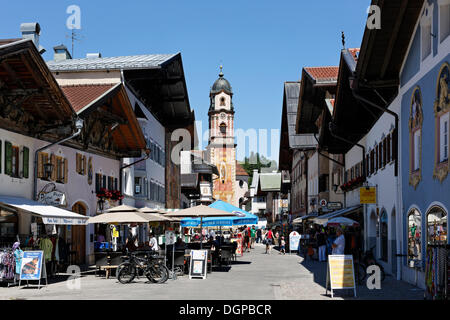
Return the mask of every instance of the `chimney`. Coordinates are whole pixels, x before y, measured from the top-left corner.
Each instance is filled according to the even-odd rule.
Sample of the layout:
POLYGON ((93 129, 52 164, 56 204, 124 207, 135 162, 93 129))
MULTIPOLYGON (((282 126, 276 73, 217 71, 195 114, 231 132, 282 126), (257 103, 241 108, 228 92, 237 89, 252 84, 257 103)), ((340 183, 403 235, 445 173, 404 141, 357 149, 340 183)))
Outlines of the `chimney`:
POLYGON ((69 59, 73 59, 72 58, 66 46, 61 44, 62 45, 56 46, 54 48, 54 62, 61 61, 69 59))
POLYGON ((101 53, 87 53, 86 56, 87 59, 91 59, 100 58, 102 57, 101 53))
POLYGON ((41 29, 39 23, 34 22, 36 23, 22 23, 20 26, 20 30, 22 34, 22 38, 25 39, 31 39, 35 45, 38 50, 40 54, 42 54, 46 51, 43 47, 39 45, 39 38, 41 29))

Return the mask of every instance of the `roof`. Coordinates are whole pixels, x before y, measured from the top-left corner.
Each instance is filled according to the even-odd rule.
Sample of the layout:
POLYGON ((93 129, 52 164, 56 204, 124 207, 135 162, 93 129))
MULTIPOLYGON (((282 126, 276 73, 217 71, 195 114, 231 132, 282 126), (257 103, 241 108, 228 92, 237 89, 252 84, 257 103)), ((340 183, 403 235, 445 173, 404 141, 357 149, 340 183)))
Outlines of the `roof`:
POLYGON ((305 67, 304 69, 311 78, 317 82, 315 83, 324 83, 333 82, 337 81, 339 67, 333 66, 326 66, 324 67, 305 67))
POLYGON ((260 173, 259 175, 260 183, 260 187, 262 192, 279 191, 280 191, 281 187, 281 173, 260 173))
POLYGON ((175 54, 151 54, 147 55, 122 56, 114 57, 87 58, 75 59, 70 59, 58 61, 51 60, 46 63, 51 71, 75 71, 98 70, 109 70, 122 69, 126 70, 139 69, 158 68, 167 63, 177 55, 175 54))
POLYGON ((219 77, 214 83, 210 91, 211 95, 214 95, 219 93, 223 91, 227 93, 228 94, 232 95, 232 88, 228 80, 227 80, 222 76, 224 76, 222 72, 220 72, 219 77))
POLYGON ((248 176, 248 173, 246 171, 238 161, 236 161, 236 176, 248 176))
POLYGON ((77 113, 90 104, 102 96, 114 86, 114 84, 88 84, 84 85, 79 85, 61 86, 61 88, 74 109, 77 113))
POLYGON ((22 40, 21 38, 13 38, 9 39, 0 39, 0 46, 11 43, 22 40))

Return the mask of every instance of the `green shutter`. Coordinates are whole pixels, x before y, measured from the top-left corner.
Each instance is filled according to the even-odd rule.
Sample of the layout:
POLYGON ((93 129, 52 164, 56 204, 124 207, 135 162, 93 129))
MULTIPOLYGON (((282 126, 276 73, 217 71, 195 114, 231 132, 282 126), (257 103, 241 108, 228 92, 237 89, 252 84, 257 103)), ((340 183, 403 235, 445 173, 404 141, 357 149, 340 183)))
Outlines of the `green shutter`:
POLYGON ((23 147, 23 177, 28 179, 29 177, 29 148, 25 147, 23 147))
POLYGON ((12 173, 12 145, 10 142, 6 141, 5 142, 5 174, 7 175, 11 175, 12 173))

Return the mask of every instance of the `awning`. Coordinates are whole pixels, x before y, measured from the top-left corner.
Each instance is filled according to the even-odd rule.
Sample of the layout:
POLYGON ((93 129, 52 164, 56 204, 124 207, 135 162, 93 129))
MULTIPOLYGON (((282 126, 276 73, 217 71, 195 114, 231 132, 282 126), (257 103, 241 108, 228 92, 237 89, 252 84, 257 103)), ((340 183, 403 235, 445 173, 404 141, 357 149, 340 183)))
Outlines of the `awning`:
POLYGON ((317 214, 311 214, 307 215, 300 217, 297 218, 292 221, 293 224, 299 224, 303 222, 305 220, 310 219, 308 218, 313 218, 317 217, 317 214))
POLYGON ((30 213, 41 217, 44 224, 71 225, 86 225, 89 217, 84 216, 73 212, 49 205, 43 204, 39 202, 24 198, 20 197, 0 196, 0 203, 10 207, 16 208, 30 213))
POLYGON ((357 205, 352 207, 346 208, 336 211, 317 217, 313 220, 314 223, 323 225, 326 222, 330 219, 336 217, 352 213, 358 210, 362 207, 361 205, 357 205))

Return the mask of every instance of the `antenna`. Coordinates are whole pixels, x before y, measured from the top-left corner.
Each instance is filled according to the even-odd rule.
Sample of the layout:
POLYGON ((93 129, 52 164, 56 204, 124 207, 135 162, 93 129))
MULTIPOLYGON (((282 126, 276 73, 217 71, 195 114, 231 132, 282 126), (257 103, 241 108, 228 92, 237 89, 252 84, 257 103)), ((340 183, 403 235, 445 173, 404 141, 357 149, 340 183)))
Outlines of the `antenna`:
POLYGON ((70 35, 66 35, 66 39, 67 38, 71 39, 72 52, 71 53, 72 58, 74 58, 74 47, 75 41, 81 42, 84 37, 77 32, 75 32, 75 29, 72 29, 70 35))

